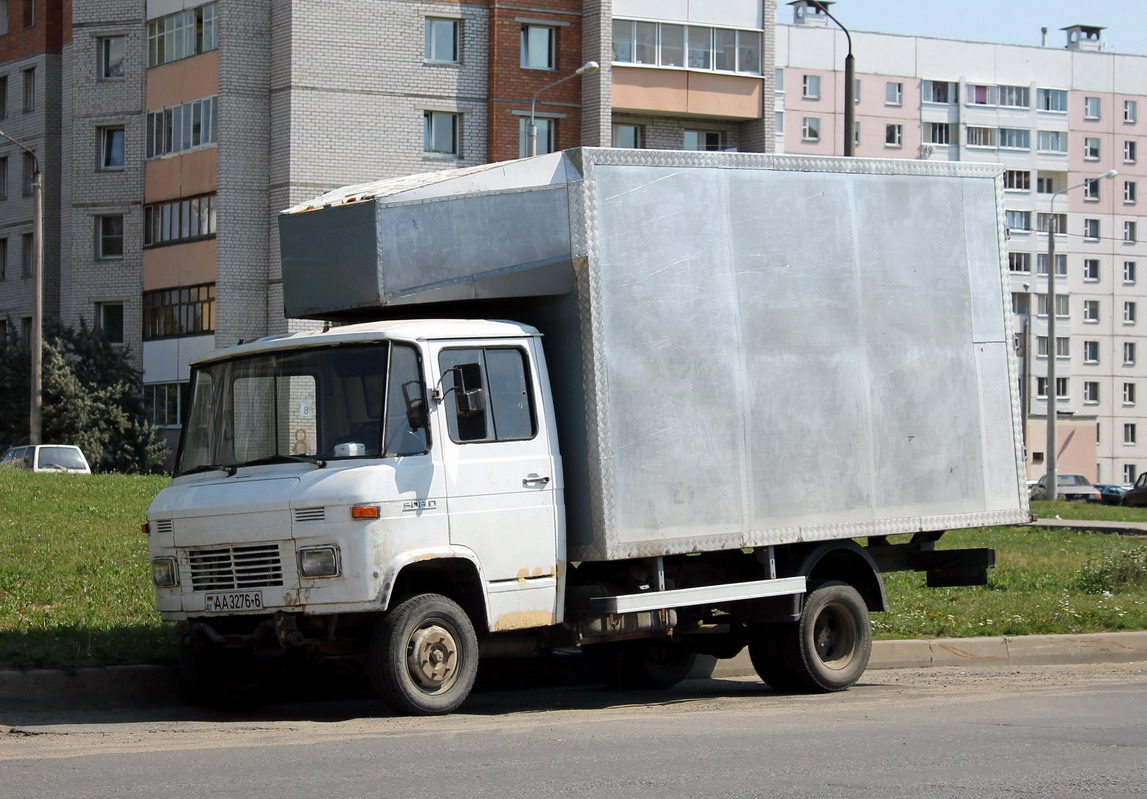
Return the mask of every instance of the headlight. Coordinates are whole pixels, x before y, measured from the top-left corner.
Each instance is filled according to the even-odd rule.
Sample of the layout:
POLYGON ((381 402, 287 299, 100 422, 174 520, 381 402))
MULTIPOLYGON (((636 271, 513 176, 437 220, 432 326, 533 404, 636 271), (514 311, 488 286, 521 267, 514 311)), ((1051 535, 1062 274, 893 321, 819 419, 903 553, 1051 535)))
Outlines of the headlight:
POLYGON ((339 552, 337 546, 329 545, 330 546, 309 547, 298 551, 299 572, 304 577, 322 577, 337 576, 339 572, 339 552))
POLYGON ((154 558, 151 563, 152 571, 152 577, 154 585, 158 587, 172 587, 178 585, 178 573, 175 559, 170 557, 154 558))

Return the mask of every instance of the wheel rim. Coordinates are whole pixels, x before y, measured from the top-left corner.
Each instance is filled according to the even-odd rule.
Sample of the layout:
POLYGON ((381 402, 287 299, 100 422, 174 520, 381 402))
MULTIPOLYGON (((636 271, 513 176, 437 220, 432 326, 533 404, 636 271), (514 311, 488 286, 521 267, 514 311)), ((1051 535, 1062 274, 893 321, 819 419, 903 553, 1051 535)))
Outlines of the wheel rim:
POLYGON ((815 650, 822 663, 829 669, 843 669, 851 662, 855 655, 858 639, 858 632, 856 622, 852 615, 844 605, 835 603, 826 606, 818 616, 814 625, 813 640, 815 650))
POLYGON ((410 675, 416 685, 426 693, 435 694, 447 691, 456 682, 458 673, 459 650, 454 629, 441 621, 437 620, 423 625, 415 630, 408 641, 407 652, 407 664, 410 675))

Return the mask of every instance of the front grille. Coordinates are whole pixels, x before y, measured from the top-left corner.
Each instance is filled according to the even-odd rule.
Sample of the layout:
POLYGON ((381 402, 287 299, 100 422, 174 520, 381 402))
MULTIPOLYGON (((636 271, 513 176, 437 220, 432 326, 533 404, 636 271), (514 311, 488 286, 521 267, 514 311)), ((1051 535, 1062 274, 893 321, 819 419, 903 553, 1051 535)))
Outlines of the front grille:
POLYGON ((192 550, 188 552, 193 590, 225 590, 280 586, 283 582, 283 577, 280 552, 278 544, 263 544, 261 545, 239 546, 192 550))
POLYGON ((173 532, 174 527, 173 520, 156 520, 153 524, 154 531, 158 534, 169 534, 173 532))

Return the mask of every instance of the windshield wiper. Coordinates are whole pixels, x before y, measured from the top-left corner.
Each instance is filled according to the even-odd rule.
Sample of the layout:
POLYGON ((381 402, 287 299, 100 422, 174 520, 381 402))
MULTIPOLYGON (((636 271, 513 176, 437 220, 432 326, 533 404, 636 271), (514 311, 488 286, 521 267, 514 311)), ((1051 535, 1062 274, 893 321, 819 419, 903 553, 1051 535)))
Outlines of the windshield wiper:
POLYGON ((321 468, 325 468, 327 464, 326 460, 314 456, 306 455, 296 455, 277 454, 245 462, 238 465, 243 467, 250 466, 280 463, 309 463, 321 468))
POLYGON ((237 470, 236 466, 232 465, 208 464, 203 464, 180 472, 179 476, 184 476, 203 472, 216 470, 225 472, 229 476, 233 476, 237 470))

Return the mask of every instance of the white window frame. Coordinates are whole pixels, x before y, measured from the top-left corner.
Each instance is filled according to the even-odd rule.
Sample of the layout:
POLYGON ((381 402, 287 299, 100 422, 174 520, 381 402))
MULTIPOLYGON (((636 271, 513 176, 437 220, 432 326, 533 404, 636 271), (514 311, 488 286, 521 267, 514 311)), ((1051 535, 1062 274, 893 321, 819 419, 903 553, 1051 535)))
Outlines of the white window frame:
POLYGON ((1123 342, 1123 365, 1134 365, 1136 362, 1136 357, 1137 355, 1135 342, 1123 342))
MULTIPOLYGON (((554 152, 556 148, 556 135, 557 119, 550 117, 535 116, 534 120, 537 128, 537 155, 541 155, 554 152)), ((519 117, 519 142, 520 148, 519 157, 527 157, 529 153, 528 129, 530 120, 528 116, 519 117)))
POLYGON ((885 125, 886 130, 885 135, 885 147, 894 147, 898 148, 903 146, 903 125, 896 123, 889 123, 885 125))
POLYGON ((1137 262, 1133 260, 1127 260, 1123 262, 1123 282, 1129 284, 1133 284, 1137 282, 1137 262))
POLYGON ((98 79, 102 81, 116 81, 125 79, 126 36, 120 35, 118 36, 98 37, 98 79), (118 59, 114 57, 113 49, 117 43, 119 48, 118 59))
POLYGON ((1037 88, 1037 110, 1044 112, 1057 113, 1066 113, 1068 109, 1068 90, 1044 88, 1037 88))
POLYGON ((1129 124, 1133 124, 1137 122, 1137 100, 1124 100, 1123 121, 1129 124))
POLYGON ((1096 258, 1085 258, 1083 261, 1083 280, 1086 282, 1098 282, 1100 279, 1100 260, 1096 258))
POLYGON ((461 32, 462 20, 456 18, 427 16, 424 25, 424 59, 427 63, 442 64, 460 64, 460 47, 462 39, 461 32), (449 39, 450 53, 440 53, 443 34, 449 39))
POLYGON ((886 84, 886 92, 885 105, 892 106, 903 106, 903 82, 888 81, 886 84))
POLYGON ((95 216, 95 249, 96 259, 101 261, 116 260, 123 260, 126 237, 124 228, 125 218, 124 214, 103 214, 95 216), (109 233, 106 226, 116 219, 119 219, 119 232, 117 236, 114 232, 109 233), (106 245, 118 239, 119 245, 118 252, 109 252, 106 245))
POLYGON ((1085 137, 1084 142, 1084 160, 1098 160, 1101 156, 1101 140, 1097 137, 1085 137))
POLYGON ((427 156, 432 156, 458 158, 460 154, 460 140, 461 114, 454 112, 425 110, 423 114, 424 124, 424 142, 423 153, 427 156), (443 144, 442 137, 447 135, 451 138, 450 149, 443 149, 435 145, 443 144), (441 130, 443 125, 449 125, 449 131, 441 130))
POLYGON ((1101 118, 1101 98, 1094 96, 1085 96, 1084 101, 1084 119, 1089 120, 1097 120, 1101 118))
POLYGON ((821 79, 819 75, 807 74, 802 75, 802 98, 807 99, 819 100, 821 97, 821 79))
POLYGON ((552 71, 557 70, 557 26, 534 23, 522 23, 520 37, 520 67, 524 69, 552 71), (539 48, 545 52, 538 52, 539 48))
POLYGON ((1135 423, 1123 423, 1123 443, 1126 445, 1135 445, 1137 442, 1137 428, 1135 423))
POLYGON ((1123 200, 1124 204, 1137 204, 1137 185, 1136 181, 1124 181, 1123 192, 1123 200))
POLYGON ((1083 236, 1085 240, 1098 240, 1101 236, 1101 224, 1099 218, 1085 218, 1083 221, 1083 236))
POLYGON ((687 129, 683 131, 683 149, 693 151, 722 151, 725 147, 725 139, 723 131, 687 129), (694 141, 690 142, 691 137, 694 141))
POLYGON ((615 148, 632 149, 644 149, 645 135, 644 126, 630 123, 616 123, 612 123, 611 146, 615 148), (631 140, 632 144, 624 142, 627 138, 631 140))
POLYGON ((1066 154, 1068 151, 1068 135, 1066 131, 1039 130, 1037 133, 1037 149, 1039 152, 1058 153, 1062 153, 1066 154))
POLYGON ((1100 361, 1100 348, 1098 340, 1085 340, 1083 343, 1083 362, 1089 364, 1098 364, 1100 361))
POLYGON ((802 122, 802 141, 807 142, 820 142, 820 117, 803 117, 802 122))
POLYGON ((1128 140, 1124 142, 1124 163, 1136 163, 1137 159, 1137 146, 1135 140, 1128 140))
POLYGON ((98 128, 99 152, 99 160, 98 169, 102 171, 123 171, 126 166, 126 130, 124 125, 113 125, 98 128), (118 153, 119 163, 115 163, 115 157, 118 153), (118 149, 115 143, 118 138, 118 149))
POLYGON ((1123 394, 1123 405, 1128 406, 1132 406, 1136 404, 1136 384, 1133 382, 1124 382, 1122 390, 1123 394))
POLYGON ((1098 300, 1083 300, 1083 321, 1095 323, 1100 321, 1100 306, 1098 300))
POLYGON ((1137 222, 1133 220, 1125 220, 1123 224, 1124 229, 1123 240, 1126 243, 1135 243, 1138 241, 1137 236, 1137 222))
POLYGON ((1125 325, 1134 325, 1137 320, 1137 309, 1136 302, 1132 301, 1124 301, 1123 306, 1123 321, 1125 325))
POLYGON ((1084 381, 1083 386, 1083 400, 1085 404, 1099 404, 1100 384, 1096 381, 1084 381))
POLYGON ((113 347, 123 347, 125 343, 125 324, 124 311, 125 303, 121 301, 96 302, 96 320, 100 332, 113 347), (118 338, 110 335, 105 313, 114 308, 119 308, 119 331, 112 331, 118 334, 118 338))

